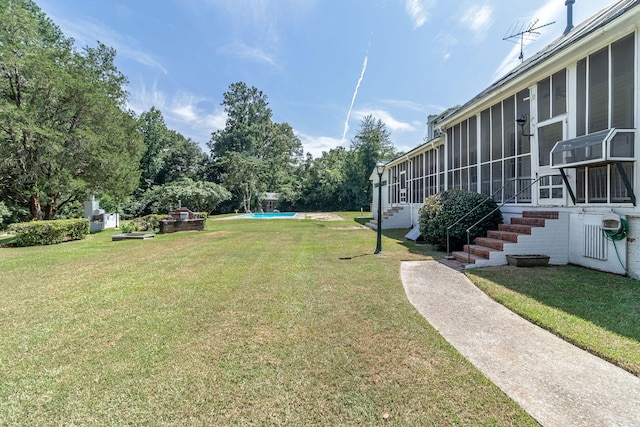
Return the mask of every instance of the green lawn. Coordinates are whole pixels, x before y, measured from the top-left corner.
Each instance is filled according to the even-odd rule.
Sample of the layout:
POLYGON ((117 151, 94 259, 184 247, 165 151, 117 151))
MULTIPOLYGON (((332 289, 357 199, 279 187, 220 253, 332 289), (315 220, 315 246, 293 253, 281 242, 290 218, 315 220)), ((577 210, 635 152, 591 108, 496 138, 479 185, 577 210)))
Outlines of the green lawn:
POLYGON ((458 354, 408 303, 399 276, 400 260, 426 258, 433 255, 421 247, 406 243, 399 233, 385 233, 382 254, 374 256, 375 232, 359 227, 354 214, 343 214, 344 221, 288 220, 207 220, 207 231, 159 235, 150 240, 111 242, 112 231, 91 235, 86 240, 45 247, 0 248, 0 425, 377 425, 537 425, 533 420, 458 354))
POLYGON ((635 374, 640 376, 640 282, 629 278, 591 270, 575 266, 549 267, 530 269, 505 266, 471 270, 467 271, 467 276, 489 295, 515 312, 570 342, 635 374))

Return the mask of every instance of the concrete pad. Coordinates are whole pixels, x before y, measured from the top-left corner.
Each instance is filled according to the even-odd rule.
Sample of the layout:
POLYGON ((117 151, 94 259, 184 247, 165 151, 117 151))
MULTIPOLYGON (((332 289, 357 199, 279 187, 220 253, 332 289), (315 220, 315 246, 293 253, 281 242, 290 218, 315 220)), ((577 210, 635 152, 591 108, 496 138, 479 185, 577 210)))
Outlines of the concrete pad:
POLYGON ((640 378, 584 351, 520 317, 493 300, 476 287, 465 275, 435 261, 402 262, 401 271, 402 282, 409 300, 416 308, 443 336, 450 343, 488 378, 540 423, 545 426, 640 426, 640 378))

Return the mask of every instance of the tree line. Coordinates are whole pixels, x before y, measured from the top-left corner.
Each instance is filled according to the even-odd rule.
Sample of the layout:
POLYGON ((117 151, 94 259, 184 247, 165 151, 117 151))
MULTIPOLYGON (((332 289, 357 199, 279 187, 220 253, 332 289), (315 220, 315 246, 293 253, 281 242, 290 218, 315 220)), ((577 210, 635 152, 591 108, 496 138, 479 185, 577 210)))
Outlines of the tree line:
POLYGON ((222 105, 227 116, 225 127, 212 133, 205 152, 198 143, 167 127, 162 112, 154 107, 138 116, 127 108, 126 76, 115 67, 116 50, 101 43, 78 51, 74 45, 32 0, 0 0, 0 225, 13 222, 83 216, 82 203, 91 193, 98 197, 103 208, 130 216, 163 212, 179 203, 194 210, 230 212, 256 209, 264 192, 280 193, 280 210, 358 210, 371 204, 371 187, 369 176, 377 161, 397 156, 385 124, 371 115, 364 118, 349 148, 337 147, 316 158, 304 154, 302 144, 289 124, 273 122, 267 96, 261 91, 242 82, 233 83, 223 95, 222 105))

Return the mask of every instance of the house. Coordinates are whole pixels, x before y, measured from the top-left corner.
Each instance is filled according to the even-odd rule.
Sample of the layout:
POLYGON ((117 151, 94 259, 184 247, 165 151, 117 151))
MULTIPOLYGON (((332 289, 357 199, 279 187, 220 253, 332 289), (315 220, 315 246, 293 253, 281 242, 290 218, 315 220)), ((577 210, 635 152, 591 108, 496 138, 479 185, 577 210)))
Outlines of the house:
POLYGON ((260 200, 261 208, 263 212, 272 212, 277 211, 278 204, 280 195, 279 193, 270 192, 266 192, 261 194, 260 200))
MULTIPOLYGON (((640 20, 640 0, 620 0, 608 6, 576 27, 572 27, 571 7, 575 0, 567 0, 568 26, 562 36, 463 105, 429 118, 426 142, 388 163, 383 175, 382 228, 411 228, 418 224, 418 211, 426 197, 448 189, 469 190, 492 196, 501 207, 505 222, 503 231, 466 248, 468 267, 506 264, 507 254, 548 254, 553 264, 575 264, 610 272, 640 277, 640 209, 637 204, 640 175, 638 169, 640 150, 638 133, 640 90, 638 81, 640 74, 638 27, 640 20)), ((373 212, 377 212, 378 177, 374 170, 372 177, 374 187, 373 212)))

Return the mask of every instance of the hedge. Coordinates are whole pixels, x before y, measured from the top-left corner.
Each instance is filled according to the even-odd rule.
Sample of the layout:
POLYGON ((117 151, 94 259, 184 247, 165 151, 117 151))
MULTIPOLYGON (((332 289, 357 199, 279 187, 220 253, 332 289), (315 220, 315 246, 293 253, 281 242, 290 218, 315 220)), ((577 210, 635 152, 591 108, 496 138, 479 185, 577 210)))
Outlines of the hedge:
POLYGON ((15 234, 16 238, 14 244, 17 246, 31 246, 56 244, 71 240, 83 240, 90 231, 89 219, 81 218, 83 219, 74 219, 43 221, 35 221, 23 223, 15 223, 10 225, 7 230, 10 234, 15 234))

